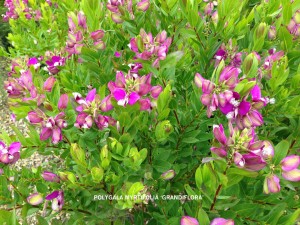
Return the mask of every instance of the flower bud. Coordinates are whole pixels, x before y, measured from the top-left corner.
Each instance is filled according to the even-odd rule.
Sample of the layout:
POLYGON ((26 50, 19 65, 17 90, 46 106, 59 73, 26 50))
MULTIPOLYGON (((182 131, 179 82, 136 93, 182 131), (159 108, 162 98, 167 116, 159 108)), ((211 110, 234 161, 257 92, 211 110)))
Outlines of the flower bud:
POLYGON ((94 45, 96 49, 100 50, 104 50, 106 48, 105 43, 101 40, 94 42, 94 45))
POLYGON ((112 13, 111 16, 112 20, 116 23, 122 23, 123 21, 123 20, 120 14, 116 13, 112 13))
POLYGON ((265 194, 274 193, 276 193, 280 191, 280 183, 279 185, 280 179, 275 175, 270 175, 266 177, 264 183, 263 190, 265 194))
POLYGON ((275 26, 271 26, 269 29, 268 33, 268 37, 270 40, 274 40, 276 37, 276 27, 275 26))
POLYGON ((58 102, 58 109, 61 110, 67 108, 68 102, 68 95, 66 94, 62 94, 60 97, 59 101, 58 102))
POLYGON ((93 32, 92 32, 90 36, 94 41, 96 41, 103 38, 105 34, 106 33, 102 30, 98 30, 93 32))
POLYGON ((41 115, 40 115, 35 111, 31 111, 28 113, 27 120, 32 124, 36 124, 40 123, 44 120, 41 115))
POLYGON ((82 27, 83 29, 87 29, 86 18, 83 12, 81 11, 80 11, 77 16, 78 18, 78 25, 82 27))
POLYGON ((284 171, 290 171, 297 168, 300 164, 300 156, 296 155, 292 155, 285 157, 281 162, 281 166, 284 171))
POLYGON ((161 178, 164 180, 169 180, 173 179, 175 175, 176 175, 174 170, 169 170, 165 172, 161 175, 161 178))
POLYGON ((59 176, 53 173, 48 171, 44 171, 42 175, 43 178, 47 181, 59 183, 60 182, 60 178, 58 177, 59 176))
POLYGON ((34 193, 27 197, 27 202, 31 205, 38 205, 42 203, 43 202, 43 198, 41 194, 37 193, 34 193))
POLYGON ((294 170, 287 171, 283 171, 282 173, 282 177, 286 180, 294 182, 299 182, 300 180, 300 170, 298 169, 292 169, 294 170))
POLYGON ((153 86, 150 91, 151 96, 155 99, 157 99, 162 91, 163 88, 161 86, 157 85, 158 86, 153 86))
POLYGON ((50 76, 44 83, 43 88, 45 91, 50 92, 51 92, 56 80, 53 76, 50 76))
POLYGON ((227 140, 226 136, 224 132, 224 128, 223 128, 222 124, 218 125, 213 125, 213 132, 214 136, 222 145, 226 145, 227 140))
POLYGON ((141 1, 137 3, 137 9, 141 11, 145 11, 143 12, 147 11, 150 5, 150 1, 148 0, 141 0, 141 1))
POLYGON ((256 29, 255 31, 255 35, 256 39, 258 39, 264 37, 266 30, 267 26, 266 23, 260 23, 256 29))
POLYGON ((197 219, 194 218, 189 216, 184 216, 181 218, 180 225, 199 225, 199 221, 198 223, 197 219))

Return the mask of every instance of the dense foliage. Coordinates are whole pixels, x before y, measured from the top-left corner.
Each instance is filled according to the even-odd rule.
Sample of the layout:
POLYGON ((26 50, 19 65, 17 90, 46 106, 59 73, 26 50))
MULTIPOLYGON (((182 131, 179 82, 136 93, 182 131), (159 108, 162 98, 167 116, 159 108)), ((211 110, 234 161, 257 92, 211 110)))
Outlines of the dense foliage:
POLYGON ((179 224, 183 225, 210 224, 296 224, 299 217, 300 145, 299 93, 300 79, 300 0, 278 0, 224 0, 220 1, 180 0, 108 0, 7 0, 3 3, 7 9, 2 19, 9 24, 11 30, 8 36, 11 46, 8 52, 1 50, 1 54, 12 59, 4 87, 8 94, 10 107, 16 120, 27 118, 29 130, 25 136, 14 126, 15 136, 10 136, 3 130, 0 135, 0 205, 6 205, 7 210, 0 210, 0 223, 15 223, 21 220, 26 224, 26 217, 36 212, 39 224, 56 223, 55 217, 58 213, 67 217, 63 224, 179 224), (45 171, 40 167, 17 171, 12 165, 18 161, 30 157, 35 151, 42 155, 54 155, 60 163, 49 162, 45 171), (16 213, 16 209, 22 209, 20 215, 16 213))

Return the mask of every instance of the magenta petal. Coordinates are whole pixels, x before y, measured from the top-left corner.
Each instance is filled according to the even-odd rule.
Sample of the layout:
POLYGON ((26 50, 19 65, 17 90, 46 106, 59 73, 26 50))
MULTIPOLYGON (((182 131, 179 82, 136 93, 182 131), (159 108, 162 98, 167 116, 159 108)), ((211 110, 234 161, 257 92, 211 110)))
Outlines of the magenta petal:
POLYGON ((249 170, 257 171, 263 169, 266 165, 266 163, 261 156, 255 154, 250 152, 250 153, 243 155, 243 157, 245 161, 245 168, 249 170))
POLYGON ((125 99, 126 95, 126 91, 124 89, 118 88, 114 90, 113 95, 114 97, 117 101, 125 99))
POLYGON ((96 92, 96 88, 93 89, 88 93, 86 97, 86 101, 91 102, 93 102, 95 98, 96 92))
POLYGON ((51 128, 43 127, 40 135, 40 140, 41 140, 43 141, 48 139, 52 134, 52 130, 51 128))
POLYGON ((10 154, 18 153, 19 152, 21 147, 21 143, 19 142, 15 142, 13 143, 9 146, 8 151, 10 154))
POLYGON ((214 125, 213 128, 213 132, 214 136, 222 145, 226 145, 227 140, 226 136, 224 132, 224 128, 223 128, 222 124, 218 125, 214 125))
POLYGON ((250 93, 251 93, 252 99, 252 100, 257 101, 255 100, 260 100, 261 96, 261 91, 259 86, 257 85, 255 85, 252 89, 250 93))
POLYGON ((210 150, 214 153, 220 157, 225 158, 227 155, 227 153, 225 149, 223 148, 211 147, 210 150))
POLYGON ((59 193, 59 191, 53 191, 51 194, 47 195, 45 199, 47 200, 51 200, 58 197, 59 193))
POLYGON ((57 127, 53 129, 52 138, 52 140, 53 144, 57 144, 58 142, 62 140, 62 133, 60 128, 57 127))
POLYGON ((131 92, 133 93, 130 93, 129 97, 128 104, 131 105, 135 104, 140 98, 140 96, 135 92, 131 92))
POLYGON ((233 112, 234 110, 234 106, 228 102, 223 106, 219 105, 220 110, 223 114, 227 115, 229 112, 233 112))
POLYGON ((242 101, 239 106, 239 108, 238 113, 243 116, 244 115, 246 115, 249 111, 251 107, 251 104, 250 103, 246 101, 242 101))

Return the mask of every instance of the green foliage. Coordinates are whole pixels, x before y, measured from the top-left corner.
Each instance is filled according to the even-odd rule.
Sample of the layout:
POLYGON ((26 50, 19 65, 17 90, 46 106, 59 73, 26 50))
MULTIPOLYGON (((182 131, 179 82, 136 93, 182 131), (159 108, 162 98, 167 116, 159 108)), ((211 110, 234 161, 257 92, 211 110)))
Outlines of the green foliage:
MULTIPOLYGON (((40 224, 55 223, 55 214, 49 205, 31 206, 25 199, 36 190, 45 197, 54 190, 63 190, 65 201, 62 211, 71 215, 64 224, 179 224, 181 216, 188 215, 198 219, 200 224, 209 224, 214 218, 221 217, 234 220, 236 224, 295 224, 299 219, 299 183, 283 180, 281 174, 281 162, 287 155, 298 154, 300 130, 300 97, 299 93, 300 77, 299 39, 289 31, 287 26, 300 5, 298 0, 267 1, 249 0, 245 1, 229 0, 219 1, 213 10, 218 12, 218 18, 206 12, 208 3, 198 0, 152 0, 147 11, 138 11, 134 1, 132 14, 127 8, 120 11, 123 23, 117 24, 111 18, 115 15, 106 7, 107 1, 89 0, 54 0, 52 6, 41 0, 33 0, 28 2, 32 9, 41 11, 41 20, 26 19, 24 11, 20 10, 20 17, 7 23, 0 23, 1 38, 6 36, 9 29, 8 39, 11 45, 8 52, 0 51, 19 63, 11 77, 15 79, 19 78, 22 68, 31 70, 33 82, 42 101, 38 105, 36 99, 26 101, 21 98, 9 98, 10 107, 19 119, 24 119, 30 111, 39 109, 48 117, 54 117, 62 110, 65 114, 66 126, 62 130, 62 139, 57 145, 49 140, 40 141, 40 129, 30 126, 26 137, 14 126, 14 136, 1 131, 0 139, 9 144, 17 140, 22 143, 21 161, 36 152, 42 155, 54 155, 58 162, 48 162, 46 170, 58 174, 61 183, 45 181, 40 174, 44 172, 41 167, 16 171, 12 166, 0 164, 4 171, 0 178, 0 204, 9 207, 10 211, 0 210, 0 223, 14 224, 42 209, 45 217, 36 216, 40 224), (243 53, 241 57, 241 81, 233 88, 243 100, 251 99, 250 92, 257 83, 261 86, 263 96, 276 99, 275 104, 268 104, 261 110, 265 126, 256 127, 257 139, 270 141, 275 148, 274 158, 266 160, 267 166, 260 171, 245 170, 234 165, 231 153, 228 161, 211 153, 210 149, 217 141, 212 132, 214 124, 227 124, 228 120, 220 111, 214 111, 211 117, 207 118, 206 107, 198 98, 204 93, 194 85, 195 74, 199 73, 205 78, 225 88, 220 79, 223 69, 232 62, 234 53, 243 53), (116 71, 127 73, 131 63, 140 63, 144 66, 138 73, 144 76, 151 73, 151 86, 160 85, 164 90, 152 101, 150 110, 140 110, 140 103, 124 106, 112 96, 110 100, 114 110, 101 111, 101 116, 114 118, 100 129, 95 124, 90 128, 76 128, 78 105, 71 93, 77 92, 83 95, 81 101, 86 101, 85 96, 94 87, 98 95, 83 112, 94 117, 101 107, 102 100, 112 92, 107 88, 109 81, 115 81, 116 71), (164 60, 160 60, 157 66, 153 66, 154 56, 147 60, 135 58, 135 53, 128 48, 131 39, 136 37, 138 51, 145 50, 141 29, 154 36, 165 30, 172 43, 164 60), (28 58, 44 56, 41 67, 46 66, 46 62, 53 54, 66 57, 66 64, 58 67, 60 71, 55 76, 56 82, 50 93, 43 90, 44 81, 50 76, 47 71, 26 66, 28 58), (83 12, 87 20, 87 28, 82 32, 83 40, 80 54, 69 54, 65 49, 68 38, 68 16, 73 19, 78 30, 78 11, 83 12), (270 174, 276 174, 280 177, 281 193, 263 194, 264 179, 270 174), (270 69, 266 69, 265 59, 270 55, 267 51, 273 48, 284 51, 283 56, 273 62, 270 69), (106 49, 96 49, 90 33, 100 29, 105 31, 102 39, 106 49), (69 98, 69 105, 64 109, 58 107, 60 96, 66 93, 69 98), (226 49, 227 54, 217 65, 215 53, 221 48, 226 49), (166 199, 175 195, 198 196, 198 199, 166 199), (270 39, 268 33, 273 25, 277 36, 270 39), (21 208, 21 215, 16 214, 14 208, 21 208), (161 176, 168 171, 170 176, 161 176), (145 199, 150 194, 153 199, 145 199), (115 52, 121 56, 115 57, 115 52)), ((228 127, 224 125, 228 138, 230 133, 228 127)))

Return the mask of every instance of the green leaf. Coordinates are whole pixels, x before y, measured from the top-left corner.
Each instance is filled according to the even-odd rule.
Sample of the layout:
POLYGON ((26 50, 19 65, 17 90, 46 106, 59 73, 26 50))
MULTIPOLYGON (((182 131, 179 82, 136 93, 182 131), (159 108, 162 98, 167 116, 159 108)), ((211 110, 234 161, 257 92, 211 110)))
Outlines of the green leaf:
POLYGON ((278 165, 283 158, 286 157, 287 153, 289 149, 290 144, 289 143, 287 140, 282 140, 282 141, 278 143, 275 147, 274 158, 274 164, 277 165, 278 165))
POLYGON ((141 191, 145 188, 144 187, 142 183, 141 182, 137 182, 133 184, 132 185, 128 191, 128 195, 136 195, 141 191))
POLYGON ((204 225, 209 225, 210 223, 209 217, 208 217, 207 213, 202 209, 204 208, 200 208, 198 211, 198 218, 199 224, 204 225))
POLYGON ((157 108, 159 116, 161 114, 162 114, 165 109, 167 109, 168 105, 170 101, 171 95, 171 86, 168 84, 160 94, 157 101, 157 108))
POLYGON ((251 177, 253 178, 258 176, 258 172, 245 170, 237 168, 229 168, 227 172, 228 177, 229 176, 234 175, 239 175, 247 177, 251 177))

